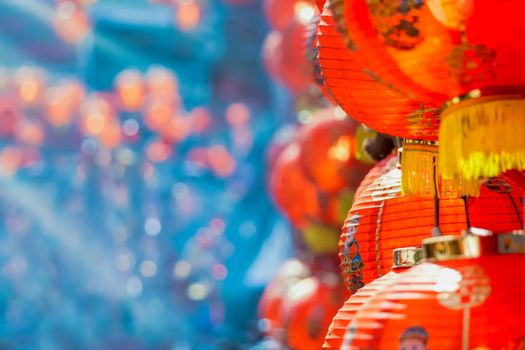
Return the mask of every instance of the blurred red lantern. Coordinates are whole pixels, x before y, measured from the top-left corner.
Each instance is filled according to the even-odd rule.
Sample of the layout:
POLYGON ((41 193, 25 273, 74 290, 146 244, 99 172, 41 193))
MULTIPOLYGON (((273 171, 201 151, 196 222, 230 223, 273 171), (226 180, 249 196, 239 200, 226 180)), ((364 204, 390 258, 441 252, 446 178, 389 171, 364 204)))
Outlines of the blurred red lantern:
POLYGON ((339 277, 335 273, 326 272, 317 277, 311 277, 300 280, 291 286, 288 290, 283 301, 283 318, 286 331, 287 341, 289 347, 295 350, 303 350, 320 349, 323 343, 324 337, 333 317, 346 298, 347 293, 339 277))
POLYGON ((434 263, 427 262, 415 267, 403 274, 393 283, 377 294, 361 307, 352 321, 347 334, 348 344, 341 349, 430 349, 518 349, 525 345, 525 331, 523 327, 525 316, 524 283, 515 283, 513 276, 521 276, 525 273, 524 240, 522 235, 502 235, 498 238, 492 237, 478 237, 471 235, 466 237, 440 237, 434 240, 431 248, 425 243, 426 254, 434 258, 434 263))
POLYGON ((498 11, 494 11, 493 2, 486 0, 478 0, 458 2, 433 1, 408 3, 355 0, 335 1, 334 10, 340 11, 336 15, 352 41, 352 45, 364 67, 375 74, 387 85, 435 106, 446 105, 441 116, 440 137, 440 155, 441 171, 448 176, 462 174, 469 178, 490 177, 511 169, 525 170, 525 140, 513 135, 525 135, 525 125, 519 117, 525 110, 523 86, 525 82, 525 69, 521 64, 525 57, 525 50, 519 37, 525 26, 519 14, 525 8, 522 2, 515 0, 498 5, 498 11))
POLYGON ((320 210, 318 200, 316 187, 305 176, 299 159, 300 149, 295 142, 286 148, 278 157, 269 176, 270 191, 276 203, 296 228, 305 228, 309 219, 319 217, 320 210))
POLYGON ((321 117, 324 111, 319 112, 312 117, 312 122, 306 125, 300 132, 298 139, 300 147, 300 157, 305 173, 322 191, 332 193, 338 192, 345 188, 356 189, 371 166, 362 163, 356 159, 358 145, 355 135, 358 123, 344 115, 336 115, 334 107, 327 110, 329 117, 321 117))
POLYGON ((353 44, 347 38, 346 42, 338 32, 330 8, 325 8, 322 13, 317 34, 318 59, 322 75, 329 93, 345 111, 349 115, 372 128, 386 134, 404 137, 431 140, 436 140, 438 135, 439 119, 437 115, 438 110, 406 96, 398 91, 382 85, 376 76, 370 75, 358 59, 357 54, 348 48, 353 44))
POLYGON ((282 31, 273 31, 269 33, 265 40, 263 47, 263 60, 268 73, 273 79, 282 83, 293 92, 298 95, 306 91, 312 82, 311 67, 306 56, 306 39, 307 27, 300 22, 294 20, 287 28, 282 31))
POLYGON ((267 334, 273 336, 277 339, 284 341, 284 326, 281 317, 283 298, 290 287, 295 283, 311 275, 310 268, 298 259, 289 259, 282 264, 272 280, 265 289, 258 306, 258 313, 260 318, 268 322, 267 329, 267 334))
POLYGON ((500 233, 523 228, 523 205, 521 201, 524 191, 512 183, 499 178, 491 179, 482 185, 479 197, 467 197, 461 198, 443 195, 439 198, 431 195, 403 196, 401 192, 401 170, 397 167, 395 158, 390 157, 378 164, 365 178, 356 193, 353 204, 344 225, 340 241, 341 266, 347 285, 354 291, 381 275, 392 265, 392 249, 405 246, 417 246, 422 238, 429 237, 432 231, 438 227, 443 234, 451 234, 474 227, 500 233), (435 203, 439 203, 439 211, 435 207, 435 203))
POLYGON ((56 32, 63 40, 69 43, 78 43, 87 37, 91 30, 91 25, 88 17, 85 11, 80 4, 78 4, 74 1, 59 1, 56 7, 53 20, 53 25, 56 32))
POLYGON ((423 256, 423 249, 410 247, 411 248, 402 248, 394 250, 394 264, 391 271, 366 285, 350 297, 345 302, 333 319, 328 331, 323 345, 323 349, 340 349, 345 341, 345 335, 348 331, 350 323, 360 307, 368 301, 375 295, 383 290, 391 284, 395 282, 402 272, 406 271, 410 267, 414 266, 420 262, 423 256))
POLYGON ((303 23, 307 23, 313 19, 316 10, 313 0, 264 0, 264 9, 269 22, 272 28, 281 31, 286 29, 292 21, 297 20, 301 21, 303 23))
POLYGON ((120 72, 115 78, 115 88, 121 104, 126 110, 137 110, 142 106, 145 96, 145 89, 141 72, 136 69, 127 69, 120 72))

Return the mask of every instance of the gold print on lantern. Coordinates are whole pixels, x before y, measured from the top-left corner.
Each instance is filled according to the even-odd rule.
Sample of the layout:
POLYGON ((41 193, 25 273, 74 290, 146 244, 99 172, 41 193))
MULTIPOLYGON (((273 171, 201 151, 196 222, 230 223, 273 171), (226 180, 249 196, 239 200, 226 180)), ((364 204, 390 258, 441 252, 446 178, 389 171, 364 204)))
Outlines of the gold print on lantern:
POLYGON ((345 46, 350 50, 355 51, 357 49, 354 42, 350 36, 345 20, 344 13, 345 6, 344 4, 344 0, 331 0, 329 4, 337 31, 339 32, 344 41, 345 46))
POLYGON ((443 269, 441 277, 435 288, 438 292, 438 300, 441 305, 451 309, 463 309, 475 307, 483 304, 491 292, 490 280, 481 266, 466 266, 456 270, 448 269, 443 269))
POLYGON ((446 62, 450 71, 458 83, 467 87, 470 85, 476 84, 488 79, 494 79, 496 75, 496 69, 497 65, 496 60, 496 55, 495 51, 482 45, 464 43, 461 45, 454 48, 446 59, 446 62))
POLYGON ((374 22, 374 25, 379 33, 384 39, 385 45, 397 48, 403 50, 409 50, 414 48, 423 38, 419 25, 420 21, 419 17, 419 13, 423 5, 423 0, 371 0, 367 3, 374 22))

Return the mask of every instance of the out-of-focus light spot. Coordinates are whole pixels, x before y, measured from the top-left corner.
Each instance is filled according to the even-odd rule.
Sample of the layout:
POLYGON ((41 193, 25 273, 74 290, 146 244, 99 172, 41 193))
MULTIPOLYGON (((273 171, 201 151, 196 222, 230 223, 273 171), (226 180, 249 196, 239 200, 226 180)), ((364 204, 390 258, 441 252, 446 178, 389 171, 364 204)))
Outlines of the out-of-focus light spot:
POLYGON ((225 224, 223 220, 219 218, 213 218, 210 222, 210 228, 215 232, 219 233, 223 233, 225 228, 225 224))
POLYGON ((120 253, 118 254, 117 254, 114 260, 114 264, 117 269, 121 271, 128 271, 131 269, 132 265, 132 260, 131 258, 128 254, 120 253))
POLYGON ((190 31, 196 28, 200 20, 200 15, 201 11, 200 8, 196 2, 192 0, 188 1, 179 1, 176 7, 175 20, 177 27, 183 31, 190 31))
POLYGON ((141 279, 136 276, 132 276, 127 280, 126 285, 126 290, 129 296, 134 297, 140 296, 143 290, 143 285, 141 279))
POLYGON ((159 140, 151 143, 147 148, 146 153, 148 158, 151 162, 158 163, 166 161, 171 155, 172 150, 170 145, 164 142, 159 140))
POLYGON ((245 104, 241 103, 233 103, 227 108, 226 113, 226 119, 229 124, 233 126, 243 125, 247 123, 250 119, 250 110, 245 104))
POLYGON ((185 183, 179 182, 175 183, 172 187, 172 194, 174 198, 179 199, 183 199, 187 196, 190 195, 190 191, 188 187, 185 183))
POLYGON ((91 95, 86 100, 83 106, 82 117, 82 127, 85 134, 96 136, 101 134, 114 116, 114 112, 112 107, 106 99, 96 95, 91 95))
POLYGON ((343 120, 347 118, 348 118, 348 116, 344 110, 339 106, 336 106, 334 110, 334 116, 339 120, 343 120))
POLYGON ((206 298, 209 292, 207 286, 201 283, 193 283, 188 286, 187 293, 188 296, 191 300, 198 301, 202 300, 206 298))
POLYGON ((310 111, 306 110, 302 110, 298 112, 298 119, 300 123, 306 124, 310 122, 312 117, 312 113, 310 111))
POLYGON ((192 110, 190 115, 191 123, 191 133, 201 133, 208 129, 211 123, 212 118, 210 113, 208 109, 204 107, 197 107, 192 110))
POLYGON ((155 99, 160 99, 165 101, 169 101, 173 102, 176 98, 178 94, 178 83, 174 73, 162 66, 158 65, 153 65, 148 68, 146 75, 146 85, 150 96, 155 99))
POLYGON ((148 101, 145 109, 144 116, 144 121, 147 127, 152 130, 159 131, 164 129, 170 121, 174 112, 174 106, 168 100, 160 98, 153 98, 148 101))
POLYGON ((160 222, 157 218, 152 217, 148 218, 147 218, 144 224, 144 229, 146 233, 147 234, 151 236, 155 236, 159 234, 161 231, 162 227, 160 222))
POLYGON ((15 129, 15 134, 17 139, 22 142, 28 145, 36 146, 42 144, 45 138, 44 129, 41 122, 37 120, 21 120, 16 124, 15 129))
POLYGON ((315 15, 315 9, 313 5, 309 2, 303 1, 299 1, 295 4, 294 8, 294 12, 297 19, 303 24, 307 24, 311 22, 315 15))
POLYGON ((240 235, 246 238, 253 237, 255 234, 257 230, 257 228, 254 222, 250 221, 248 221, 242 223, 239 228, 240 235))
POLYGON ((84 155, 88 156, 92 156, 96 153, 97 147, 97 143, 92 139, 86 139, 82 142, 81 147, 81 151, 84 155))
POLYGON ((140 267, 140 271, 143 277, 152 277, 156 274, 157 270, 157 267, 155 263, 154 262, 150 260, 143 261, 140 267))
POLYGON ((45 80, 45 75, 42 69, 34 67, 23 66, 16 70, 14 78, 17 86, 18 92, 19 97, 24 104, 32 105, 38 102, 42 96, 44 92, 45 80))
POLYGON ((136 110, 142 106, 145 96, 145 88, 142 75, 137 69, 127 69, 122 71, 116 76, 114 85, 121 104, 126 110, 136 110))
POLYGON ((124 135, 129 136, 136 136, 139 130, 140 129, 139 124, 135 119, 128 119, 124 121, 122 128, 124 135))
POLYGON ((308 297, 312 295, 318 287, 318 282, 313 278, 306 278, 294 284, 288 289, 287 293, 287 297, 291 300, 297 301, 308 297))
POLYGON ((0 153, 0 176, 6 176, 4 177, 12 176, 16 172, 19 167, 21 163, 22 157, 22 153, 20 149, 10 146, 6 146, 0 153))
POLYGON ((83 8, 78 4, 73 1, 62 1, 57 4, 54 15, 53 22, 54 28, 56 32, 65 42, 72 43, 78 43, 88 36, 91 30, 91 25, 88 17, 83 8))
POLYGON ((181 260, 176 263, 173 270, 174 277, 182 279, 188 277, 191 272, 192 268, 190 263, 189 262, 185 260, 181 260))
POLYGON ((226 267, 224 265, 220 264, 215 264, 212 268, 212 277, 216 280, 224 280, 227 276, 228 272, 226 267))
POLYGON ((99 136, 101 143, 105 146, 109 148, 115 148, 120 145, 122 137, 121 129, 119 123, 116 121, 111 121, 110 123, 106 123, 102 131, 99 136))
POLYGON ((161 132, 163 138, 167 141, 172 143, 176 143, 180 142, 186 138, 189 134, 191 130, 190 119, 180 116, 174 116, 170 118, 170 119, 167 125, 161 132))
POLYGON ((353 138, 347 135, 343 135, 337 139, 335 143, 329 148, 327 153, 329 158, 343 162, 349 161, 350 157, 354 152, 353 142, 354 142, 353 138))
POLYGON ((117 150, 116 156, 117 160, 123 165, 128 166, 134 165, 136 158, 135 154, 131 149, 123 147, 117 150))
POLYGON ((230 175, 234 172, 236 166, 236 162, 225 147, 221 145, 211 146, 208 153, 209 161, 211 165, 212 169, 217 176, 222 177, 226 177, 230 175))

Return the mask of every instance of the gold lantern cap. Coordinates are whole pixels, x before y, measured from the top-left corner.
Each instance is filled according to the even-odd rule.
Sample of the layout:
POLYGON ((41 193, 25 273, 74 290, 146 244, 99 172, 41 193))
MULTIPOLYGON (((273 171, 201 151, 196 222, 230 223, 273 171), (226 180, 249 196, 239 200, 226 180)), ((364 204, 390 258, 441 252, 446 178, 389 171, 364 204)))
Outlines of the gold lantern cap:
POLYGON ((401 268, 405 268, 412 267, 418 264, 422 261, 424 256, 424 252, 422 248, 412 247, 404 247, 398 248, 393 250, 393 264, 392 269, 401 268))
POLYGON ((474 235, 471 230, 462 235, 448 235, 423 239, 423 246, 425 261, 433 262, 460 259, 471 259, 489 255, 514 254, 525 254, 525 236, 522 230, 512 232, 499 234, 493 234, 487 231, 487 234, 482 235, 479 233, 474 235))

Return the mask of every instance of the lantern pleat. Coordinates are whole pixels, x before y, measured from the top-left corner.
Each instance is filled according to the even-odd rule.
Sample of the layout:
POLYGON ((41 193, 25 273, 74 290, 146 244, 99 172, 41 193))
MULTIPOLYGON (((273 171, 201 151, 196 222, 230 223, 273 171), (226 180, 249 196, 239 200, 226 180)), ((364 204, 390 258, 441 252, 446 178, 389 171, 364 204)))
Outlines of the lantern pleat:
MULTIPOLYGON (((397 168, 396 159, 391 157, 380 163, 366 176, 356 194, 352 207, 344 224, 339 244, 342 270, 348 287, 353 291, 388 271, 392 263, 392 249, 407 246, 417 246, 423 238, 429 237, 436 224, 434 207, 435 199, 432 195, 420 196, 402 196, 401 191, 401 170, 397 168)), ((439 227, 443 234, 455 234, 472 227, 481 228, 497 233, 508 232, 522 228, 523 206, 521 199, 524 190, 510 182, 501 182, 507 186, 502 189, 495 188, 490 182, 482 185, 479 197, 453 198, 446 196, 439 197, 439 227)))
POLYGON ((375 76, 371 76, 356 60, 354 53, 348 49, 337 31, 330 9, 325 7, 320 20, 318 31, 319 65, 328 90, 341 107, 353 118, 376 130, 387 134, 405 137, 432 140, 436 140, 438 127, 437 109, 425 107, 422 103, 409 98, 381 84, 375 76))
POLYGON ((414 346, 416 342, 421 346, 426 343, 425 349, 432 350, 475 349, 482 347, 492 349, 517 349, 524 344, 525 300, 522 295, 525 291, 525 283, 516 282, 512 276, 522 276, 525 272, 525 257, 520 254, 485 256, 474 259, 451 260, 445 262, 421 264, 400 275, 395 281, 369 299, 354 316, 347 335, 348 343, 340 349, 389 349, 401 348, 403 339, 411 339, 414 346), (465 348, 464 340, 469 340, 465 348), (466 316, 469 323, 464 322, 466 316))
POLYGON ((344 336, 353 317, 363 304, 367 302, 371 298, 385 288, 397 278, 399 274, 393 271, 392 271, 387 274, 373 281, 362 288, 348 299, 339 310, 332 321, 327 334, 323 345, 323 349, 340 349, 340 348, 344 341, 344 336))

